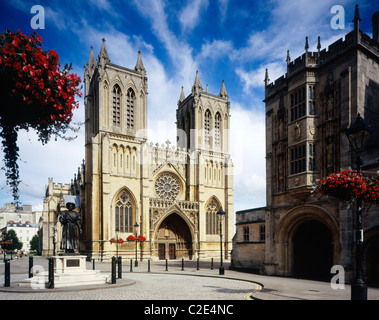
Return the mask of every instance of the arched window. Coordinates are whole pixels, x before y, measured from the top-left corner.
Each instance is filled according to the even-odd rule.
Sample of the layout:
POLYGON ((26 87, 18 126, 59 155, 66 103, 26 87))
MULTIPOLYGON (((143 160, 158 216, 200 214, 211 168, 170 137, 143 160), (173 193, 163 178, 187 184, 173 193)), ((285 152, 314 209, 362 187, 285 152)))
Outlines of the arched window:
POLYGON ((133 233, 133 211, 135 210, 130 195, 125 191, 123 191, 116 201, 115 210, 115 232, 122 232, 133 233))
POLYGON ((215 145, 219 147, 221 144, 221 132, 220 128, 221 124, 221 116, 219 112, 217 112, 215 116, 215 145))
POLYGON ((219 221, 217 213, 220 208, 216 201, 213 198, 209 203, 206 209, 206 234, 212 234, 217 235, 219 232, 219 221))
POLYGON ((112 95, 113 93, 113 125, 120 126, 120 121, 121 117, 120 112, 121 112, 120 108, 121 100, 121 90, 119 86, 117 85, 116 84, 113 88, 112 95))
POLYGON ((127 92, 126 99, 126 120, 127 128, 131 128, 130 129, 134 128, 134 110, 135 94, 133 90, 131 89, 130 88, 127 92))
POLYGON ((210 145, 210 122, 211 114, 208 108, 205 113, 204 124, 204 139, 205 145, 210 145))

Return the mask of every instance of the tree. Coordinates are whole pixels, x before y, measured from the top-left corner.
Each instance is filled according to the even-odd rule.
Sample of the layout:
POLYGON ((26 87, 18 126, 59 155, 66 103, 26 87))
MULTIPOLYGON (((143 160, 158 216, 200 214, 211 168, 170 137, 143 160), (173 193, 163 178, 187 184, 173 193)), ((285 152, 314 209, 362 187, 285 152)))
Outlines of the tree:
POLYGON ((53 50, 43 50, 41 46, 42 38, 34 31, 30 36, 24 35, 18 30, 17 34, 9 31, 0 35, 0 137, 2 141, 2 149, 4 153, 5 174, 7 183, 10 186, 16 205, 19 199, 18 186, 20 182, 18 162, 19 156, 17 142, 18 132, 21 128, 27 130, 31 128, 37 131, 39 139, 43 145, 47 143, 52 135, 65 138, 66 130, 75 128, 70 127, 74 109, 79 106, 75 99, 75 95, 82 96, 79 87, 81 80, 77 75, 70 73, 71 65, 60 70, 59 55, 53 50))
POLYGON ((23 243, 19 240, 15 230, 11 229, 7 232, 7 233, 4 238, 5 241, 10 240, 12 241, 12 244, 8 245, 7 245, 6 249, 9 250, 21 250, 23 246, 23 243))
POLYGON ((30 250, 33 251, 38 251, 39 249, 39 238, 38 234, 35 234, 31 240, 30 241, 30 250))

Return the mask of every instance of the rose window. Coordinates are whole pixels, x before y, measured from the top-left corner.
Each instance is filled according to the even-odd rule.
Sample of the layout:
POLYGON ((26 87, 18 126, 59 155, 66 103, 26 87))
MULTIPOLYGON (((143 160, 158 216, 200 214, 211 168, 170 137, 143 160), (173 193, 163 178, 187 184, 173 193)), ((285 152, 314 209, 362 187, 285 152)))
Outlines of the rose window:
POLYGON ((162 198, 167 199, 174 200, 177 196, 179 193, 179 184, 178 182, 172 175, 168 174, 164 174, 157 178, 157 179, 155 183, 155 189, 158 196, 162 198))

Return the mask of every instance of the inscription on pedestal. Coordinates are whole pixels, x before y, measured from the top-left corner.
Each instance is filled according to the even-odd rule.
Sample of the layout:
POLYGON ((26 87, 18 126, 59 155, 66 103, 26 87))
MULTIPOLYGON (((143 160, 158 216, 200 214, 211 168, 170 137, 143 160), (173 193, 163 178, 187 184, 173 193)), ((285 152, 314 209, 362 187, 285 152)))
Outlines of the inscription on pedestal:
POLYGON ((79 267, 80 265, 80 259, 68 259, 70 260, 66 260, 66 266, 69 267, 79 267))

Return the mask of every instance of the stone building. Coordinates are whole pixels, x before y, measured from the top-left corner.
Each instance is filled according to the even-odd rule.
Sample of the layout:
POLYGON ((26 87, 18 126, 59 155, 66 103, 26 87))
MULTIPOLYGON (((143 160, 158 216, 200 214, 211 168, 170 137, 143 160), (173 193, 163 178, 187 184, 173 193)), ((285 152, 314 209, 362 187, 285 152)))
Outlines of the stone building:
POLYGON ((80 252, 98 259, 109 259, 118 251, 119 255, 129 258, 135 257, 135 243, 127 241, 118 245, 110 243, 111 238, 126 238, 131 235, 143 235, 147 240, 138 245, 138 257, 151 259, 202 258, 220 258, 220 223, 217 213, 221 208, 226 212, 222 225, 225 258, 230 258, 231 244, 234 228, 232 164, 229 145, 230 105, 224 82, 218 95, 214 95, 203 89, 197 72, 190 95, 186 97, 182 88, 176 111, 177 125, 177 146, 171 146, 168 140, 164 146, 147 141, 147 115, 148 77, 139 52, 135 67, 131 69, 112 64, 104 40, 96 62, 92 47, 89 60, 85 68, 85 163, 73 184, 75 191, 70 190, 70 185, 60 188, 56 186, 49 187, 50 200, 46 202, 52 213, 50 228, 56 228, 57 204, 62 201, 62 196, 77 193, 79 198, 83 232, 80 236, 80 252))
MULTIPOLYGON (((235 267, 252 267, 268 274, 322 278, 331 278, 330 269, 332 265, 343 265, 348 281, 354 268, 354 248, 353 244, 355 207, 333 199, 312 194, 313 182, 331 173, 356 167, 345 131, 354 122, 359 114, 373 129, 362 156, 364 173, 374 175, 379 168, 379 34, 379 11, 373 15, 373 38, 362 32, 359 26, 361 21, 357 5, 354 18, 354 30, 321 51, 321 42, 318 36, 317 52, 309 52, 308 37, 305 42, 305 53, 292 62, 287 51, 287 73, 270 84, 267 69, 265 80, 266 129, 266 168, 267 190, 266 208, 236 212, 237 232, 234 242, 237 246, 232 257, 235 267), (250 223, 250 233, 260 226, 252 221, 264 219, 265 225, 265 245, 244 242, 244 227, 250 223), (251 248, 241 251, 240 241, 251 248), (246 252, 251 252, 248 259, 246 252)), ((370 282, 379 283, 379 223, 378 206, 365 204, 363 218, 364 238, 363 249, 365 277, 370 282)))
POLYGON ((28 205, 16 206, 10 203, 6 203, 0 210, 0 228, 5 227, 8 223, 12 222, 27 223, 38 223, 41 213, 37 211, 33 211, 32 205, 28 205))
POLYGON ((21 249, 19 250, 25 253, 31 252, 30 251, 30 242, 35 235, 38 235, 39 231, 39 225, 35 223, 27 223, 29 222, 24 223, 8 222, 5 227, 1 229, 1 233, 4 235, 8 233, 9 230, 14 230, 20 242, 23 244, 21 249))
POLYGON ((53 178, 48 178, 48 185, 46 186, 42 216, 39 222, 40 231, 39 233, 40 251, 43 256, 51 256, 59 251, 62 229, 58 216, 60 210, 66 210, 65 206, 68 201, 75 203, 77 207, 74 209, 79 212, 82 207, 80 204, 80 191, 83 187, 83 181, 82 177, 84 164, 78 169, 78 173, 74 175, 74 179, 69 184, 55 183, 54 182, 53 178))

